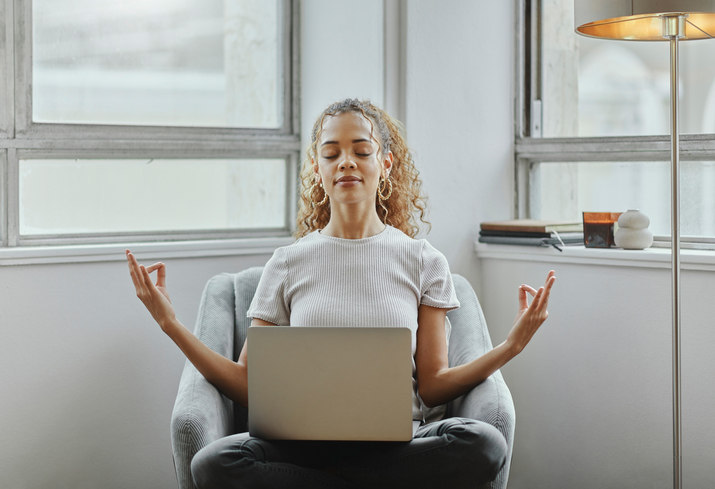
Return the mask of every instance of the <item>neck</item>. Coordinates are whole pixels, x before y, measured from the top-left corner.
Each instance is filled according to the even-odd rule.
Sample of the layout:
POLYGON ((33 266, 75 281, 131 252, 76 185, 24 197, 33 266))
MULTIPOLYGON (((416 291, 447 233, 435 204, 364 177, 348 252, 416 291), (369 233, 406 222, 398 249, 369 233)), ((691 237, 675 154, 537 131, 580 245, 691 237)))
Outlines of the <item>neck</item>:
POLYGON ((369 237, 378 234, 385 229, 385 225, 379 218, 374 208, 366 209, 360 209, 353 206, 337 206, 331 209, 331 216, 329 222, 321 232, 322 234, 335 237, 347 239, 360 239, 369 237))

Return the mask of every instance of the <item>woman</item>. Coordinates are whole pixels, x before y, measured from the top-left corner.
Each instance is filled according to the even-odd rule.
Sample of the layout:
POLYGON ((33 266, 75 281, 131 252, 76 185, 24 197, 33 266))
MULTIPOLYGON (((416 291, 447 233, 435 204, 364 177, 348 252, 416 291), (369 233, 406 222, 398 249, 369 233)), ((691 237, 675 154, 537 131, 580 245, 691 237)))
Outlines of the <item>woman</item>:
MULTIPOLYGON (((451 368, 447 364, 446 312, 459 306, 445 257, 424 240, 413 239, 418 229, 414 219, 415 212, 425 213, 418 175, 403 139, 392 118, 368 102, 349 99, 330 105, 316 121, 301 179, 303 185, 296 243, 277 250, 267 264, 248 313, 253 325, 318 326, 322 325, 361 326, 378 323, 409 327, 413 334, 414 420, 423 422, 426 407, 441 405, 469 391, 521 352, 547 317, 548 297, 555 278, 552 270, 539 291, 523 284, 519 289, 519 315, 507 339, 485 355, 465 365, 451 368), (528 305, 527 293, 534 298, 528 305)), ((220 439, 201 450, 192 461, 192 473, 198 488, 319 487, 471 487, 494 478, 506 460, 506 441, 492 425, 469 419, 451 418, 419 426, 411 443, 271 442, 239 434, 220 439)), ((161 327, 207 379, 232 400, 247 406, 246 343, 236 363, 208 349, 176 319, 165 288, 165 266, 160 263, 144 268, 127 249, 130 272, 139 297, 161 327), (157 270, 157 284, 148 275, 157 270)))

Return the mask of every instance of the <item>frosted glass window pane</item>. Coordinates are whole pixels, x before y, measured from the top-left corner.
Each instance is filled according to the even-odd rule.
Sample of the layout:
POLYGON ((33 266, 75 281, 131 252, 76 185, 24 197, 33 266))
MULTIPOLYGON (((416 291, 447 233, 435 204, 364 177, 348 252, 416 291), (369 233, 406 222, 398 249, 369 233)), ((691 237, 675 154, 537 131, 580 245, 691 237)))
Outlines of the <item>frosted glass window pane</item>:
POLYGON ((62 234, 251 229, 282 229, 286 227, 287 189, 287 165, 284 159, 238 160, 83 160, 20 160, 20 234, 24 236, 62 234))
MULTIPOLYGON (((606 162, 556 163, 547 162, 534 165, 530 177, 530 203, 533 217, 547 219, 580 219, 583 211, 612 212, 622 212, 629 209, 639 209, 651 218, 650 229, 657 235, 670 235, 670 203, 671 187, 669 162, 606 162)), ((715 236, 715 161, 681 161, 681 236, 715 236)))
POLYGON ((33 66, 32 108, 34 122, 142 125, 273 128, 282 126, 281 17, 281 9, 277 0, 130 0, 112 2, 93 0, 33 0, 33 66))
MULTIPOLYGON (((543 102, 543 137, 572 137, 666 135, 670 133, 670 105, 669 42, 636 42, 595 39, 582 36, 574 32, 573 0, 543 0, 541 9, 542 21, 541 98, 543 102)), ((715 63, 707 62, 715 57, 715 43, 708 41, 695 41, 679 43, 680 87, 680 133, 715 133, 715 63)))

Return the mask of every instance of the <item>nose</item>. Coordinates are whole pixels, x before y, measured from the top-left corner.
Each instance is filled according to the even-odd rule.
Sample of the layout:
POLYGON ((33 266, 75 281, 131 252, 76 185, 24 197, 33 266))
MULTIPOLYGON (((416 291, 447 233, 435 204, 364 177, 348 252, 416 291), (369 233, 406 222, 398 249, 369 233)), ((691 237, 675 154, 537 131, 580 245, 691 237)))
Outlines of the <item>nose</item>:
POLYGON ((351 158, 347 157, 342 162, 339 167, 340 170, 352 169, 356 169, 356 165, 354 162, 351 158))

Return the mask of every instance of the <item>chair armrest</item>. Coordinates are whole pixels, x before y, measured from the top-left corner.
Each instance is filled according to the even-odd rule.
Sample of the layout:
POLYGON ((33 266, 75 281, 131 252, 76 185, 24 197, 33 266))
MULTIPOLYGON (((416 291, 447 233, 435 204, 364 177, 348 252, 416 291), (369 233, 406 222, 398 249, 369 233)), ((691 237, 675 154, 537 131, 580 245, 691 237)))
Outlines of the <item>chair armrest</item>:
POLYGON ((515 412, 512 397, 506 385, 500 372, 497 372, 463 396, 452 401, 448 407, 448 416, 462 417, 474 419, 486 422, 496 427, 505 437, 507 444, 507 455, 505 464, 494 480, 479 487, 479 489, 506 489, 509 475, 513 449, 515 426, 515 412))
POLYGON ((193 489, 194 487, 190 471, 190 464, 194 456, 201 448, 218 439, 233 433, 233 427, 232 402, 226 398, 212 385, 191 365, 187 364, 183 371, 177 396, 171 418, 171 439, 174 462, 180 489, 193 489))
MULTIPOLYGON (((208 444, 222 437, 232 434, 234 426, 233 403, 225 397, 197 371, 193 365, 187 361, 183 370, 171 419, 171 439, 175 468, 180 489, 194 489, 190 469, 191 461, 196 452, 208 444)), ((234 340, 234 297, 233 274, 220 274, 210 279, 205 287, 200 305, 194 332, 197 337, 210 348, 228 358, 233 358, 234 340)))
MULTIPOLYGON (((489 423, 498 429, 505 437, 508 449, 507 462, 494 481, 483 487, 491 489, 505 489, 507 485, 515 430, 515 411, 512 397, 500 371, 497 371, 483 382, 464 395, 450 402, 447 408, 447 416, 471 418, 489 423)), ((452 276, 461 307, 448 313, 452 326, 452 333, 449 344, 450 367, 464 364, 485 354, 493 348, 483 312, 476 295, 466 279, 456 274, 452 276)))
POLYGON ((513 442, 515 419, 515 412, 511 394, 502 377, 501 372, 497 372, 463 396, 452 401, 448 408, 448 415, 452 416, 469 418, 484 421, 496 427, 505 437, 510 448, 513 442))

